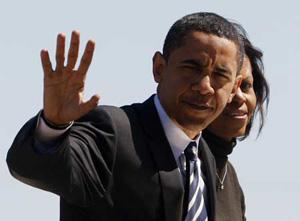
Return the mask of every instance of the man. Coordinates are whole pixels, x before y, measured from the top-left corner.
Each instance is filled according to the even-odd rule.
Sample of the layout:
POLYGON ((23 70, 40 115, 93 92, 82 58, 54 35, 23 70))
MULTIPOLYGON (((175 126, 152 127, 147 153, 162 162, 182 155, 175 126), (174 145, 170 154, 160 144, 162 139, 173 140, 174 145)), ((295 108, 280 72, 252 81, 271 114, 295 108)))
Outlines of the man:
POLYGON ((158 84, 157 93, 143 103, 121 107, 97 106, 99 96, 95 95, 87 102, 83 102, 84 80, 91 61, 95 44, 92 40, 88 42, 78 69, 73 70, 78 56, 79 40, 79 32, 73 32, 66 66, 64 66, 65 38, 62 34, 57 36, 56 67, 53 71, 48 53, 43 49, 41 56, 45 76, 44 85, 44 106, 42 112, 25 124, 17 136, 7 156, 7 163, 13 176, 25 183, 58 194, 61 198, 61 220, 170 220, 214 220, 215 184, 215 167, 213 159, 206 145, 201 138, 201 131, 214 120, 234 95, 238 82, 237 77, 243 57, 243 48, 239 41, 238 34, 230 22, 213 13, 195 13, 182 18, 173 25, 166 36, 163 53, 156 52, 153 58, 153 69, 154 79, 158 84))

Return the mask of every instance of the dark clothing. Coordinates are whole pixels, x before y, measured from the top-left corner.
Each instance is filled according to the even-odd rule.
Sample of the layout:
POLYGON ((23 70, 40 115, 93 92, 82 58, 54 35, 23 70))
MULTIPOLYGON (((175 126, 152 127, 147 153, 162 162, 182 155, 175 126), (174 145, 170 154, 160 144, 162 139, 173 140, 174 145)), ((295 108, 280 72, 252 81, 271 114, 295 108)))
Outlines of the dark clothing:
POLYGON ((222 181, 225 171, 226 164, 227 166, 227 174, 224 181, 224 189, 220 189, 220 182, 217 176, 216 180, 217 186, 216 217, 216 221, 245 221, 245 201, 243 192, 238 181, 237 175, 233 166, 228 160, 228 155, 231 154, 233 149, 236 144, 236 139, 229 142, 222 139, 216 136, 207 130, 204 130, 202 134, 209 147, 215 158, 219 177, 222 181))
MULTIPOLYGON (((35 128, 37 123, 37 116, 26 123, 17 136, 7 156, 7 162, 12 175, 24 182, 33 186, 58 194, 61 198, 61 221, 88 221, 113 220, 132 221, 136 220, 151 221, 156 220, 181 221, 184 195, 184 189, 181 176, 169 144, 165 135, 153 102, 153 96, 144 103, 127 106, 120 108, 108 106, 99 106, 85 116, 78 120, 61 139, 58 143, 57 151, 52 154, 39 154, 34 151, 35 145, 40 145, 34 135, 35 128)), ((209 220, 214 221, 215 209, 215 178, 216 171, 213 157, 203 139, 200 139, 200 155, 205 172, 209 199, 209 220)))

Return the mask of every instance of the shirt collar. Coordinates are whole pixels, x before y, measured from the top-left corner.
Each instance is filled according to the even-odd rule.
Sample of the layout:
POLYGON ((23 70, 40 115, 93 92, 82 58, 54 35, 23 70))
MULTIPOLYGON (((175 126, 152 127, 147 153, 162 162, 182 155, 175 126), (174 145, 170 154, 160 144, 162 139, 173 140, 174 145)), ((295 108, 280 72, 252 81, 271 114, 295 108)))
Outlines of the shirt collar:
POLYGON ((170 145, 178 166, 179 161, 178 160, 180 156, 183 152, 184 150, 191 141, 196 141, 197 145, 198 146, 201 135, 201 132, 198 137, 194 140, 190 139, 184 132, 184 131, 177 126, 169 117, 162 106, 157 95, 155 95, 154 99, 154 103, 158 113, 161 122, 166 136, 168 141, 170 145))

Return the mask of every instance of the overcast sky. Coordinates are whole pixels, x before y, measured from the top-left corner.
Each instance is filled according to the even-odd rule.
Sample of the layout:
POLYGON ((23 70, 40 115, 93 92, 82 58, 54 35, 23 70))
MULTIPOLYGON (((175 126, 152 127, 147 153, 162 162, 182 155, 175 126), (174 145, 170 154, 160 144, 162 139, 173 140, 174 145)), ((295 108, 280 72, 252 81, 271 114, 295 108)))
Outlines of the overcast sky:
POLYGON ((297 0, 273 1, 252 0, 248 1, 192 0, 110 1, 96 0, 74 1, 54 0, 49 1, 35 0, 18 1, 14 0, 6 1, 2 0, 0 10, 1 38, 0 45, 0 61, 1 65, 0 78, 1 110, 0 123, 0 221, 53 221, 59 218, 59 201, 57 196, 25 185, 12 178, 8 172, 5 160, 7 151, 20 127, 42 108, 42 86, 43 79, 39 56, 40 49, 48 48, 53 58, 57 32, 66 32, 68 41, 73 28, 82 32, 82 47, 90 37, 96 41, 96 51, 86 85, 86 98, 97 92, 101 95, 101 103, 120 106, 134 102, 142 102, 155 92, 156 85, 152 77, 151 61, 153 53, 157 50, 161 50, 166 33, 174 21, 189 13, 200 11, 212 11, 242 24, 247 31, 253 43, 263 50, 266 75, 271 87, 271 101, 266 125, 260 137, 256 140, 256 134, 239 144, 230 157, 236 168, 246 199, 248 220, 263 221, 285 220, 290 221, 299 221, 300 204, 299 145, 300 104, 299 100, 300 80, 299 68, 300 60, 300 6, 297 0))

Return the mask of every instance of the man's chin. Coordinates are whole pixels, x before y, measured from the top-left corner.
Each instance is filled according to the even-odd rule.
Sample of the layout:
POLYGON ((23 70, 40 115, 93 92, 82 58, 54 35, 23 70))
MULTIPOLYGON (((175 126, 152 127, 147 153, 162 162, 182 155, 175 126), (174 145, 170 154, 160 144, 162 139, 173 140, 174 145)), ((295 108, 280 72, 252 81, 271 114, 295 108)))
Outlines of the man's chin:
POLYGON ((207 127, 209 123, 206 118, 192 117, 186 117, 186 119, 182 122, 180 123, 183 127, 187 129, 187 130, 196 131, 200 132, 201 131, 207 127))

